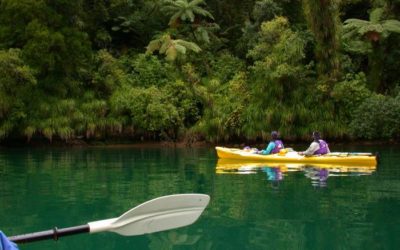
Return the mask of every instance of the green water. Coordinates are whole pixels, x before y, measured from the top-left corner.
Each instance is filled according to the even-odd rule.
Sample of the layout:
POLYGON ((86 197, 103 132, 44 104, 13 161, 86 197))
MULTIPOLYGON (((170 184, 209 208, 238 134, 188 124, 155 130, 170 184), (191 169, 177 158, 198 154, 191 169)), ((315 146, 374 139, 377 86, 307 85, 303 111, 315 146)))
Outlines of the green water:
POLYGON ((381 162, 375 170, 367 171, 340 172, 332 168, 321 176, 320 170, 310 166, 300 171, 286 171, 283 166, 279 169, 266 167, 251 168, 247 166, 237 170, 216 172, 217 161, 215 152, 213 148, 187 149, 161 148, 126 148, 22 149, 0 149, 0 229, 9 236, 31 232, 80 225, 93 221, 116 217, 133 207, 153 198, 174 193, 208 193, 211 198, 210 204, 196 223, 183 228, 141 236, 125 237, 113 233, 83 234, 61 238, 57 241, 50 240, 20 245, 20 250, 57 249, 400 249, 400 148, 395 146, 387 147, 337 147, 336 151, 351 151, 380 152, 381 162))

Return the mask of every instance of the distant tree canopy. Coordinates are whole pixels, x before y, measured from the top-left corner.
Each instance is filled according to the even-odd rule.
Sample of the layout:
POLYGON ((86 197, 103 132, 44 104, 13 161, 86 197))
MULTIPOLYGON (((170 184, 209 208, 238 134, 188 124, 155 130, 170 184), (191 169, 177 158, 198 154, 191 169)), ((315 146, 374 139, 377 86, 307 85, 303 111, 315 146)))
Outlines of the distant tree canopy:
POLYGON ((88 140, 160 140, 192 142, 196 140, 220 141, 266 140, 271 130, 279 130, 286 140, 305 140, 312 130, 320 130, 328 139, 400 139, 400 125, 397 118, 399 102, 400 32, 400 2, 377 0, 323 0, 244 0, 240 1, 214 0, 101 0, 91 1, 0 0, 0 141, 23 138, 29 141, 39 138, 68 141, 79 139, 88 140))

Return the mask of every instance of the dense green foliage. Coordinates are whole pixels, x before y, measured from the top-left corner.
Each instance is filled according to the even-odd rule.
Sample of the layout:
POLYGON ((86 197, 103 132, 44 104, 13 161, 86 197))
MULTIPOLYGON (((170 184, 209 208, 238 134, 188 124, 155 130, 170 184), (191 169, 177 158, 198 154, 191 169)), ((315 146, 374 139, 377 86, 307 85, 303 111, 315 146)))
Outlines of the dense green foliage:
POLYGON ((350 127, 355 135, 367 139, 378 139, 382 138, 386 139, 395 138, 400 134, 400 93, 395 97, 386 97, 382 95, 374 95, 363 102, 355 111, 355 119, 350 122, 350 127))
POLYGON ((346 1, 330 0, 321 1, 277 0, 218 1, 212 0, 119 0, 73 1, 57 0, 0 0, 0 139, 15 138, 41 138, 71 140, 78 138, 88 139, 121 138, 176 141, 184 140, 189 143, 195 140, 221 141, 266 139, 271 130, 279 130, 284 138, 294 140, 307 138, 312 130, 320 130, 327 138, 400 139, 398 87, 400 83, 398 75, 400 48, 400 1, 350 0, 346 1))

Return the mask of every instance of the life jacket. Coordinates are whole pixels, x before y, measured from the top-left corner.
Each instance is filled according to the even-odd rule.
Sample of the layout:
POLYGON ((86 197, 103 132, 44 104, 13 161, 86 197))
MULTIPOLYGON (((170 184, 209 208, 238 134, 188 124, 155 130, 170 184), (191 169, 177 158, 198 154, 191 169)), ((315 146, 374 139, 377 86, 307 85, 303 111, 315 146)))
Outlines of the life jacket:
POLYGON ((280 150, 284 148, 283 142, 280 140, 275 140, 274 143, 275 143, 275 147, 274 148, 271 152, 271 154, 279 153, 280 150))
POLYGON ((325 141, 320 139, 319 142, 319 149, 313 153, 315 154, 313 155, 316 155, 321 154, 319 155, 327 154, 328 152, 328 145, 325 141))

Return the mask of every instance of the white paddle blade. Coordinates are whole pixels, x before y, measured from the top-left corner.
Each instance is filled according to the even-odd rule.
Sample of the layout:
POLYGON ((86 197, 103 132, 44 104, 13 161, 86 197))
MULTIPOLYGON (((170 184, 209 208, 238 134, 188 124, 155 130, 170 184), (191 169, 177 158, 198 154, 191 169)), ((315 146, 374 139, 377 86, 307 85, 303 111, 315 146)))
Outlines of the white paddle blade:
POLYGON ((164 196, 146 202, 130 210, 117 218, 88 223, 90 228, 90 232, 92 233, 104 231, 111 231, 119 234, 128 236, 139 235, 167 230, 181 227, 189 225, 195 222, 200 216, 208 204, 210 199, 209 195, 199 194, 177 194, 175 195, 164 196))

